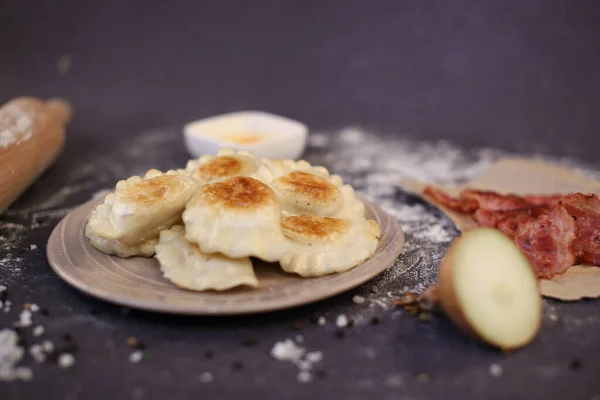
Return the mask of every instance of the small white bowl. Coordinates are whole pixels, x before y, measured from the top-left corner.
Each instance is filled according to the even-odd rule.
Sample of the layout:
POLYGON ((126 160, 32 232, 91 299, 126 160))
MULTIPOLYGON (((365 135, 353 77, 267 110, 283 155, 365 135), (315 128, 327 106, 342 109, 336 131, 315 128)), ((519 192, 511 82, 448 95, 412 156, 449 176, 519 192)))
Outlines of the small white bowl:
POLYGON ((297 121, 284 117, 260 111, 241 111, 216 116, 188 123, 184 128, 184 134, 186 146, 190 154, 196 158, 204 154, 216 154, 220 149, 229 148, 248 151, 259 157, 281 159, 285 158, 298 159, 305 149, 308 131, 307 126, 297 121))

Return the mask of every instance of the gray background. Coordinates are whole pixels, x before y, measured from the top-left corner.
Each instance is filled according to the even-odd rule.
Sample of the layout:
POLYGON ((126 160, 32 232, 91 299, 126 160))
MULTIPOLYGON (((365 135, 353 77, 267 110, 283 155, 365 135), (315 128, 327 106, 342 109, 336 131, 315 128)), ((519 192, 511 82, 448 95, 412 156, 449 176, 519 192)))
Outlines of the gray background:
MULTIPOLYGON (((63 96, 73 102, 76 116, 71 126, 67 148, 59 162, 12 208, 17 210, 41 202, 66 182, 64 177, 87 159, 97 158, 98 175, 86 191, 68 199, 65 206, 75 206, 115 180, 104 164, 124 162, 112 158, 125 140, 145 140, 141 132, 235 109, 262 109, 296 118, 319 130, 360 124, 383 134, 391 141, 406 137, 421 139, 447 138, 463 147, 486 146, 529 152, 543 152, 595 163, 600 142, 600 81, 597 74, 600 69, 600 3, 593 1, 237 1, 141 2, 27 1, 0 1, 0 102, 18 95, 63 96), (68 73, 59 73, 56 63, 67 55, 72 60, 68 73)), ((576 304, 548 303, 562 318, 546 328, 537 342, 523 351, 507 357, 463 337, 442 317, 424 325, 404 314, 397 319, 382 311, 380 326, 361 325, 351 329, 343 340, 335 339, 333 328, 320 329, 309 323, 310 316, 347 308, 354 292, 315 305, 276 314, 238 318, 182 318, 120 310, 84 296, 66 286, 50 271, 42 249, 56 220, 51 218, 38 230, 14 237, 11 252, 23 258, 24 272, 9 285, 15 306, 32 299, 52 310, 44 325, 57 344, 64 333, 72 333, 79 343, 77 367, 66 372, 53 365, 34 366, 35 380, 31 384, 0 383, 0 398, 194 398, 200 395, 221 398, 319 398, 344 397, 353 399, 416 398, 534 398, 589 399, 598 394, 599 314, 595 300, 576 304), (295 367, 274 362, 267 354, 274 342, 297 333, 292 326, 300 321, 313 347, 325 351, 328 376, 304 387, 295 382, 295 367), (125 338, 133 334, 146 340, 155 358, 136 366, 128 364, 125 338), (487 366, 494 362, 504 362, 505 370, 501 380, 490 377, 487 366), (198 384, 197 375, 206 369, 219 378, 209 385, 198 384), (239 346, 248 336, 259 338, 257 347, 239 346), (390 385, 386 378, 402 374, 403 385, 390 385), (378 357, 368 361, 363 354, 366 347, 374 349, 378 357), (427 372, 432 381, 421 385, 415 376, 427 372), (35 253, 21 251, 34 242, 42 251, 35 253), (231 363, 243 360, 244 370, 235 372, 231 363), (216 357, 207 361, 202 354, 210 348, 216 357), (357 388, 365 378, 372 383, 357 388)), ((180 165, 187 157, 178 136, 165 141, 162 155, 148 155, 147 164, 180 165)), ((2 216, 4 222, 32 223, 29 215, 2 216)), ((0 326, 8 326, 16 317, 0 313, 0 326)), ((396 201, 416 201, 398 192, 396 201)), ((311 158, 319 161, 319 154, 308 152, 311 158)))

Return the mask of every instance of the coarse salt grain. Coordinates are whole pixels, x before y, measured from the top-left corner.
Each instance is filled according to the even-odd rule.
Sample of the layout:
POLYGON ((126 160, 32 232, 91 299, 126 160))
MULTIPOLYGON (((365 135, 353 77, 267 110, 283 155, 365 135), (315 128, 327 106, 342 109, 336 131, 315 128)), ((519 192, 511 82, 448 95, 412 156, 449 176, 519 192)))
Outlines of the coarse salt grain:
POLYGON ((311 381, 312 380, 312 376, 311 372, 302 370, 304 371, 300 371, 297 375, 297 381, 301 383, 307 383, 311 381))
POLYGON ((29 310, 32 312, 38 312, 40 309, 38 305, 34 303, 32 303, 31 305, 30 303, 29 310))
POLYGON ((348 326, 348 320, 345 314, 341 314, 337 317, 336 322, 336 326, 340 328, 343 328, 348 326))
POLYGON ((210 372, 203 372, 200 376, 199 378, 201 383, 209 383, 213 381, 214 379, 214 375, 210 372))
POLYGON ((44 334, 45 330, 43 326, 39 325, 35 327, 32 332, 33 334, 33 336, 38 337, 44 334))
POLYGON ((39 344, 34 344, 36 345, 32 345, 29 349, 29 353, 36 363, 41 363, 45 361, 46 357, 45 353, 44 352, 43 346, 39 344))
POLYGON ((41 345, 45 353, 50 353, 54 351, 54 344, 49 340, 44 340, 41 345))
POLYGON ((30 245, 30 250, 32 250, 32 251, 37 249, 38 247, 37 245, 33 244, 30 245))
POLYGON ((75 363, 75 359, 73 355, 69 353, 63 353, 59 356, 58 361, 58 363, 61 368, 68 368, 72 367, 75 363))
POLYGON ((317 322, 319 326, 323 326, 326 324, 326 320, 325 317, 321 316, 322 317, 319 317, 317 322))
POLYGON ((0 285, 0 293, 6 291, 7 289, 8 288, 4 285, 0 285))
POLYGON ((134 352, 129 355, 129 361, 132 363, 138 363, 142 360, 143 356, 143 352, 138 350, 134 352))
POLYGON ((30 310, 26 309, 22 310, 19 316, 19 321, 15 323, 16 326, 23 327, 27 327, 31 325, 32 323, 32 314, 30 310))
POLYGON ((353 295, 352 301, 356 304, 361 304, 365 303, 365 298, 361 296, 357 295, 355 295, 354 297, 353 295))
POLYGON ((489 373, 494 377, 499 377, 502 375, 503 371, 502 366, 498 364, 491 364, 489 367, 489 373))

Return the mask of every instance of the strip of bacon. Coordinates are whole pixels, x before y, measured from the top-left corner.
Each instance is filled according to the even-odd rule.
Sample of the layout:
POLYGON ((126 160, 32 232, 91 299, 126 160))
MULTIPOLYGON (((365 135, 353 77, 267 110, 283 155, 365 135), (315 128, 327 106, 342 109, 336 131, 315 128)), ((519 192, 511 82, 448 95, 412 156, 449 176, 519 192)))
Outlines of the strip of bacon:
POLYGON ((434 201, 438 204, 446 207, 456 212, 463 213, 471 213, 475 211, 478 207, 478 203, 474 200, 462 199, 456 199, 448 195, 448 194, 441 190, 431 186, 427 186, 424 190, 424 194, 433 198, 434 201))
POLYGON ((540 206, 553 207, 558 205, 560 201, 564 200, 568 195, 555 194, 557 195, 530 195, 524 196, 525 201, 531 205, 540 206))
POLYGON ((508 236, 514 238, 526 229, 530 223, 536 220, 541 215, 547 212, 547 207, 539 207, 539 206, 508 211, 493 211, 480 208, 475 213, 473 217, 479 225, 497 228, 508 236))
POLYGON ((518 196, 510 194, 508 195, 502 195, 494 192, 470 189, 466 189, 461 192, 461 198, 476 201, 479 208, 494 211, 507 211, 526 208, 532 206, 522 198, 518 196))
POLYGON ((590 265, 600 266, 600 199, 594 195, 587 196, 580 193, 576 193, 567 197, 563 202, 565 208, 570 215, 575 218, 576 232, 576 238, 573 244, 573 248, 575 253, 582 263, 590 265))
POLYGON ((515 242, 527 256, 533 265, 536 275, 540 278, 551 278, 555 275, 560 274, 570 267, 575 263, 576 259, 573 247, 576 229, 574 220, 563 206, 559 205, 548 212, 542 215, 528 225, 526 229, 515 238, 515 242))

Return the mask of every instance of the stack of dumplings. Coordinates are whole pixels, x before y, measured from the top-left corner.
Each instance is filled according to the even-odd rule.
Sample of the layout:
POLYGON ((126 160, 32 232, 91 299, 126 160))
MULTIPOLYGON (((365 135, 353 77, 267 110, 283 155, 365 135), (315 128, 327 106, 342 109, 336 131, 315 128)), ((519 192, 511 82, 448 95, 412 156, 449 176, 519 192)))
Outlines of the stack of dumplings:
POLYGON ((150 170, 143 177, 135 176, 117 183, 115 188, 91 214, 84 232, 92 245, 102 252, 125 258, 135 256, 156 257, 164 277, 179 287, 197 291, 210 290, 222 291, 239 286, 257 287, 259 283, 252 265, 251 257, 270 262, 279 262, 284 271, 306 277, 315 277, 347 271, 360 264, 373 255, 379 243, 380 227, 375 221, 366 220, 364 205, 357 197, 352 187, 343 183, 341 177, 331 174, 323 167, 315 167, 304 161, 259 159, 247 152, 223 150, 216 155, 207 155, 189 161, 185 169, 163 173, 157 170, 150 170))

